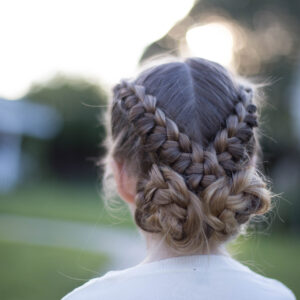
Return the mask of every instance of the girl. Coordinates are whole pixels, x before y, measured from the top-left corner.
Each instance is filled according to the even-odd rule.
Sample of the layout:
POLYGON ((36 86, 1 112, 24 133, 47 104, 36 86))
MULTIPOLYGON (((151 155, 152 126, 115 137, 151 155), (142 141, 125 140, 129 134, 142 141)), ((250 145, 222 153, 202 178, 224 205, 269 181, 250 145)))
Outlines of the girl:
POLYGON ((291 300, 296 298, 282 282, 259 275, 234 259, 225 251, 225 244, 238 236, 252 217, 266 213, 271 207, 271 195, 256 166, 259 147, 257 135, 258 115, 253 86, 235 77, 219 64, 200 58, 189 58, 185 60, 159 64, 144 71, 135 79, 122 81, 114 87, 109 116, 109 138, 111 142, 109 157, 120 197, 129 205, 135 221, 147 243, 147 255, 144 261, 133 267, 117 271, 111 271, 99 278, 92 279, 66 296, 64 300, 86 300, 107 299, 111 300, 196 299, 220 299, 291 300))

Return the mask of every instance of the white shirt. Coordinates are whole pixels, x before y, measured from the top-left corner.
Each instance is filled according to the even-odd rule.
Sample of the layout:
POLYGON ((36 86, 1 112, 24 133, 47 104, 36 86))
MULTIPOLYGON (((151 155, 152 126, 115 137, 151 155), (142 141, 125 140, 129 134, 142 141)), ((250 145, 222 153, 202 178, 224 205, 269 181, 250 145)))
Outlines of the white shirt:
POLYGON ((220 300, 233 300, 237 299, 242 300, 294 300, 296 299, 292 291, 279 281, 259 275, 228 255, 200 255, 182 256, 167 258, 157 261, 142 263, 126 269, 106 272, 102 277, 92 279, 80 287, 77 288, 63 298, 62 300, 153 300, 220 300))

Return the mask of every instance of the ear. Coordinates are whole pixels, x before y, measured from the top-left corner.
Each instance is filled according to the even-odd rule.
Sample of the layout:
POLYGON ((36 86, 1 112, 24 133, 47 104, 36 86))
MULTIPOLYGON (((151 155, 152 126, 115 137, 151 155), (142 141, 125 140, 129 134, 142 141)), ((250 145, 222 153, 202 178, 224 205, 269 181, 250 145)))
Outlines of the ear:
POLYGON ((119 194, 121 198, 127 202, 129 204, 134 204, 134 200, 136 195, 136 180, 133 176, 129 176, 127 171, 123 162, 117 161, 113 158, 111 162, 115 180, 117 185, 117 189, 119 194))

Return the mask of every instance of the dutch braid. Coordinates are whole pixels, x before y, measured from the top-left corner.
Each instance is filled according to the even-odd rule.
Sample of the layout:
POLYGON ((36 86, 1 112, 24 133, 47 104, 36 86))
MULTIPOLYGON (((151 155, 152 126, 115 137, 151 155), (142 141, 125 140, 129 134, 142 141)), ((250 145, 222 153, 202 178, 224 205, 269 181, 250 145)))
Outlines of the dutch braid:
POLYGON ((142 140, 144 150, 152 154, 154 162, 159 155, 159 161, 172 166, 173 170, 181 174, 186 175, 190 187, 194 190, 207 186, 221 176, 226 172, 237 171, 240 163, 247 155, 244 145, 252 138, 253 134, 252 128, 257 126, 256 108, 254 104, 250 103, 251 99, 251 93, 241 89, 241 96, 235 107, 235 113, 229 116, 226 121, 226 127, 218 132, 214 140, 213 145, 206 150, 190 140, 190 138, 179 130, 177 124, 170 119, 165 114, 160 108, 156 106, 156 99, 153 95, 146 94, 143 86, 135 85, 125 81, 114 88, 115 98, 115 104, 119 106, 128 116, 129 121, 135 126, 136 131, 142 140))
MULTIPOLYGON (((150 162, 149 167, 138 179, 136 201, 135 221, 144 231, 162 233, 166 234, 167 241, 178 253, 187 249, 191 252, 206 248, 206 241, 211 245, 217 244, 238 233, 240 225, 248 221, 251 215, 265 213, 270 205, 270 195, 263 180, 256 172, 254 159, 256 140, 253 128, 257 126, 256 106, 252 103, 253 91, 241 85, 233 104, 233 109, 222 126, 206 146, 201 145, 190 138, 158 105, 156 97, 148 93, 143 85, 124 80, 113 88, 112 116, 122 114, 127 123, 122 123, 125 127, 130 126, 138 138, 134 140, 141 152, 145 154, 144 158, 150 162)), ((129 136, 125 135, 124 140, 131 140, 129 136)))
POLYGON ((150 156, 152 164, 148 177, 141 179, 138 183, 137 190, 135 220, 140 227, 147 231, 154 232, 164 232, 169 231, 170 237, 167 242, 179 244, 184 248, 190 246, 191 240, 191 234, 196 235, 198 243, 205 237, 224 241, 228 236, 236 233, 240 224, 246 222, 251 215, 266 212, 269 203, 264 182, 251 170, 251 166, 245 166, 249 160, 245 145, 254 139, 252 127, 257 127, 256 106, 251 103, 252 91, 241 87, 240 95, 235 104, 233 113, 227 118, 225 126, 216 135, 213 141, 206 149, 194 142, 184 133, 180 131, 176 123, 167 116, 157 105, 157 101, 154 96, 147 94, 143 86, 134 84, 127 81, 123 81, 114 88, 114 105, 123 111, 138 135, 143 148, 150 156))

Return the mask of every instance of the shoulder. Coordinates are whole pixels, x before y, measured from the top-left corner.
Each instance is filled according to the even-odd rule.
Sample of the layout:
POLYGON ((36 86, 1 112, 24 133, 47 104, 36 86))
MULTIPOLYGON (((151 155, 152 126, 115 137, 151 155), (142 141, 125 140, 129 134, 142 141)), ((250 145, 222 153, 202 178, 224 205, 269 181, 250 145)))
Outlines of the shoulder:
POLYGON ((285 285, 281 282, 275 279, 271 278, 269 278, 256 274, 257 275, 253 277, 251 281, 252 284, 248 284, 250 288, 257 288, 258 290, 258 294, 263 295, 263 298, 267 299, 282 300, 296 300, 296 298, 292 291, 285 285))
POLYGON ((256 274, 254 278, 255 280, 259 280, 261 284, 260 285, 263 291, 266 291, 266 294, 268 294, 272 295, 272 299, 285 300, 296 300, 296 298, 292 291, 285 285, 281 282, 278 280, 271 278, 265 277, 261 275, 256 274))
POLYGON ((106 273, 103 276, 91 279, 82 285, 76 288, 61 299, 62 300, 93 299, 100 292, 110 287, 112 283, 111 276, 114 272, 110 271, 106 273))
POLYGON ((92 279, 72 291, 60 300, 92 300, 107 299, 114 300, 122 298, 123 300, 136 299, 143 297, 143 299, 152 299, 153 293, 157 292, 156 297, 159 297, 159 291, 151 288, 158 285, 157 278, 153 277, 154 274, 141 272, 137 272, 134 268, 130 268, 126 269, 106 272, 103 276, 92 279), (151 294, 151 298, 146 298, 151 294), (151 282, 151 286, 148 284, 151 282))
POLYGON ((122 298, 123 300, 140 299, 186 299, 187 294, 190 300, 199 299, 199 294, 205 299, 209 298, 216 299, 271 300, 294 300, 296 299, 291 290, 278 280, 262 276, 236 261, 228 260, 228 264, 224 264, 220 267, 207 269, 186 268, 178 267, 171 269, 169 265, 168 268, 157 267, 157 263, 144 266, 133 267, 127 269, 107 272, 103 276, 89 280, 88 282, 77 288, 63 298, 62 300, 92 300, 107 299, 114 300, 122 298))
POLYGON ((238 268, 235 269, 235 272, 231 272, 228 274, 227 281, 237 282, 239 286, 237 289, 238 291, 247 293, 250 300, 254 296, 256 300, 264 299, 285 300, 296 300, 296 298, 292 291, 283 283, 276 279, 264 276, 257 273, 252 270, 239 262, 236 261, 238 268))

